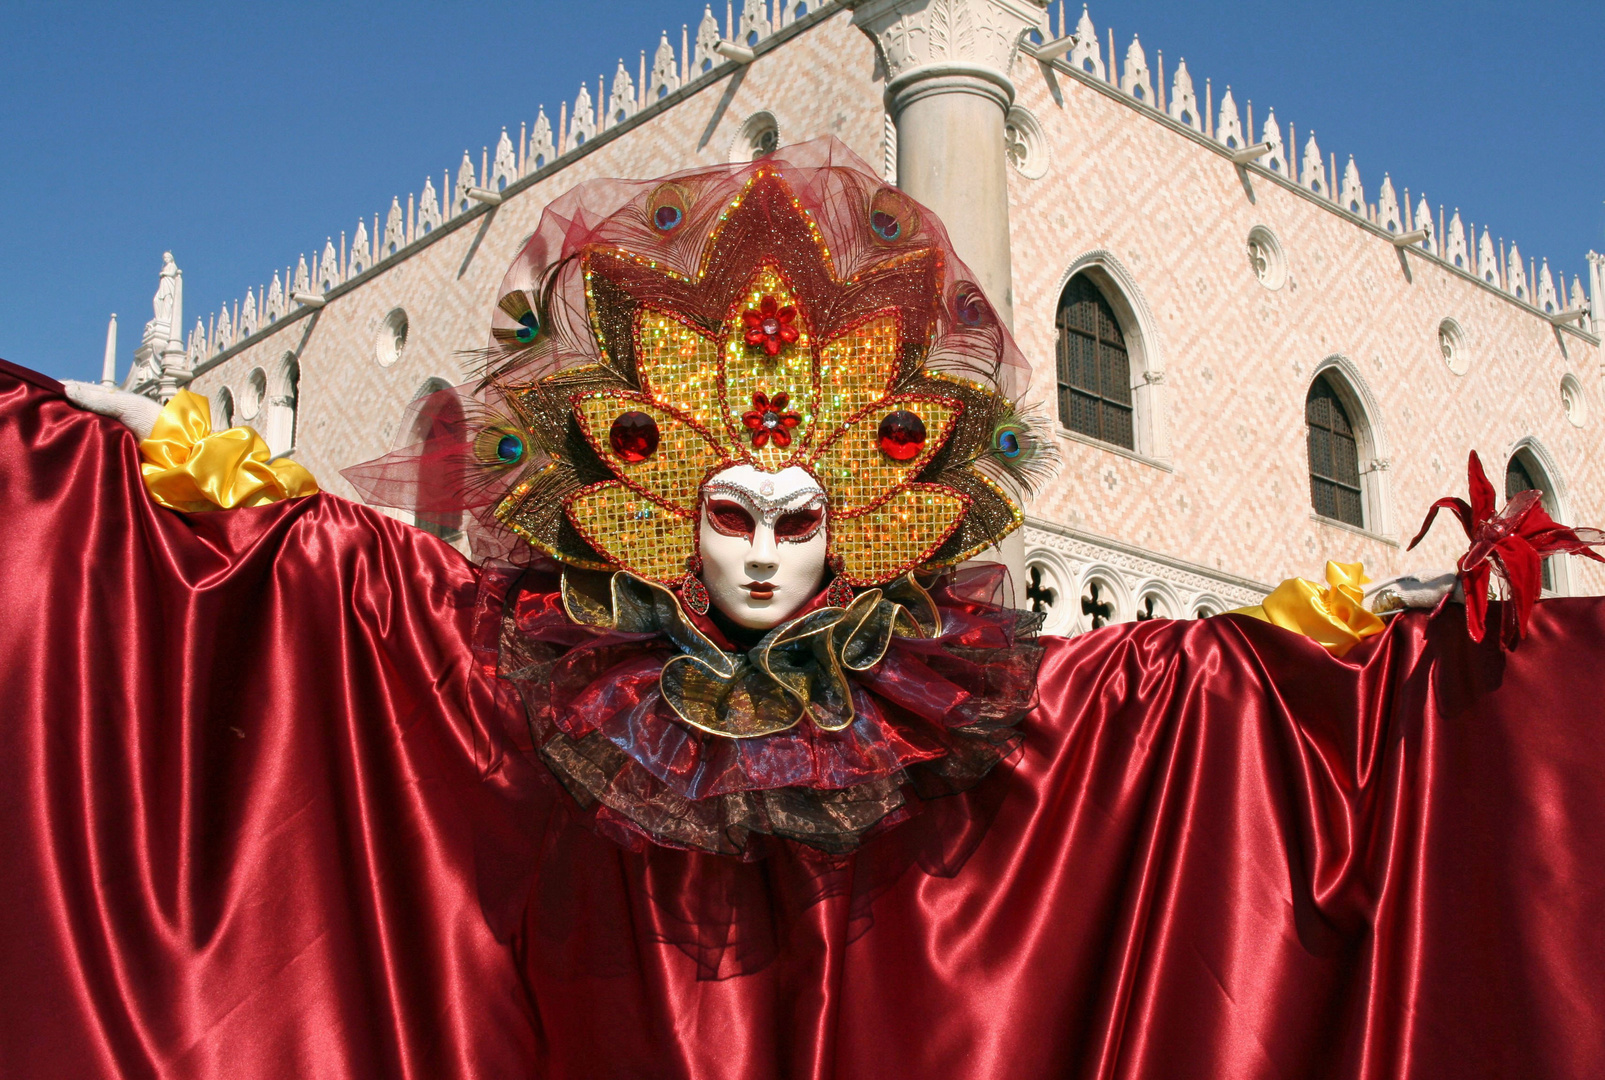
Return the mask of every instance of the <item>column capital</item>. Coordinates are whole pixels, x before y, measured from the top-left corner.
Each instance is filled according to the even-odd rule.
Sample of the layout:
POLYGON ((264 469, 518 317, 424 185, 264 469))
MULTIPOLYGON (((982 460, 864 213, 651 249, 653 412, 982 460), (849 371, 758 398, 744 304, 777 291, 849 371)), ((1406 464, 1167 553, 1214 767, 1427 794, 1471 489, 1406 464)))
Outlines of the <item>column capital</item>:
POLYGON ((848 0, 855 24, 874 40, 887 69, 887 97, 895 109, 913 85, 930 79, 950 83, 949 89, 980 92, 996 98, 1005 110, 1013 101, 1014 89, 1009 72, 1025 33, 1034 29, 1047 33, 1047 0, 848 0))

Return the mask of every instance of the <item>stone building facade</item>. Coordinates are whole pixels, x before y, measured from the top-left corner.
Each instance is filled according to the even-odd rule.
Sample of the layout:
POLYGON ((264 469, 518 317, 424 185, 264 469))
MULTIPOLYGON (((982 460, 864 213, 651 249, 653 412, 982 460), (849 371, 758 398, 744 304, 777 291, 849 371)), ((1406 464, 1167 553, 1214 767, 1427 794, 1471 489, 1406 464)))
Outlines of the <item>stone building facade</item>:
MULTIPOLYGON (((1179 63, 1167 74, 1134 37, 1120 57, 1084 11, 1077 26, 1033 0, 863 0, 823 4, 746 0, 625 67, 482 153, 351 230, 181 339, 182 307, 148 326, 126 384, 160 396, 186 384, 211 397, 217 418, 256 425, 277 451, 292 451, 331 492, 351 495, 338 470, 391 449, 408 404, 426 390, 464 381, 463 352, 482 346, 499 279, 549 200, 589 177, 639 177, 754 156, 787 143, 833 134, 938 213, 1035 367, 1030 397, 1059 422, 1064 469, 1028 510, 1028 528, 1003 552, 1019 572, 1019 586, 1057 632, 1150 616, 1190 617, 1256 601, 1275 580, 1318 575, 1324 560, 1363 561, 1373 577, 1452 564, 1464 541, 1447 521, 1415 553, 1402 550, 1434 497, 1464 493, 1466 451, 1477 449, 1496 483, 1540 486, 1553 514, 1570 523, 1605 524, 1604 387, 1597 307, 1605 260, 1589 253, 1590 284, 1567 280, 1391 181, 1372 184, 1272 113, 1259 117, 1179 63)), ((1546 584, 1561 594, 1605 593, 1600 567, 1573 560, 1550 567, 1546 584)))

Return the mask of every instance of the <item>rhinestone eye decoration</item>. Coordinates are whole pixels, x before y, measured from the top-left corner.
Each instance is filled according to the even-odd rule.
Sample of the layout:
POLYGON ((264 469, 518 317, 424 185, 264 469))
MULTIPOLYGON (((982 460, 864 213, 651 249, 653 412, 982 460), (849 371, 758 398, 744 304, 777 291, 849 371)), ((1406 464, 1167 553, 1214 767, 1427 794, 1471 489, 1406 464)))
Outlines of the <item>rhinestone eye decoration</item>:
POLYGON ((609 431, 609 443, 617 455, 627 463, 636 464, 647 460, 657 451, 660 435, 656 421, 647 413, 632 410, 624 413, 614 420, 609 431))
POLYGON ((905 409, 899 409, 885 416, 880 422, 877 433, 877 440, 881 450, 888 457, 897 462, 907 462, 919 456, 927 442, 927 429, 922 419, 915 413, 905 409))

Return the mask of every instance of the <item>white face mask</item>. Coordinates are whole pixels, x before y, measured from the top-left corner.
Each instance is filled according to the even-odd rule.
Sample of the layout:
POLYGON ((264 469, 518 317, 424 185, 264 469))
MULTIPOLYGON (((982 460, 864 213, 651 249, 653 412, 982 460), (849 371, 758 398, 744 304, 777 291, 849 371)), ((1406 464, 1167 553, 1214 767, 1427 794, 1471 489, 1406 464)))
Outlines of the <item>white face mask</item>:
POLYGON ((826 494, 810 474, 795 465, 772 475, 745 464, 722 470, 703 485, 699 541, 704 583, 714 606, 740 626, 768 630, 788 618, 820 590, 826 562, 826 494))

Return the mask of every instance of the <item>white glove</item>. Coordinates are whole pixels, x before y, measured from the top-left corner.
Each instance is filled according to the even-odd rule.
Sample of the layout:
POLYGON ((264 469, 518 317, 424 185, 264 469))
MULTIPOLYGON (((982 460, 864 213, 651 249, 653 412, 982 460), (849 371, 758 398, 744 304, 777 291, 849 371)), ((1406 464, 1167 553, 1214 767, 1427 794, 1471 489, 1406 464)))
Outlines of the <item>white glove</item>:
POLYGON ((1458 594, 1458 578, 1454 572, 1431 573, 1427 572, 1402 576, 1375 583, 1366 592, 1367 607, 1376 614, 1412 609, 1434 609, 1443 597, 1452 591, 1458 594))
POLYGON ((78 407, 119 421, 141 441, 148 438, 163 408, 162 404, 144 396, 121 390, 108 389, 94 383, 66 379, 63 384, 67 399, 78 407))

